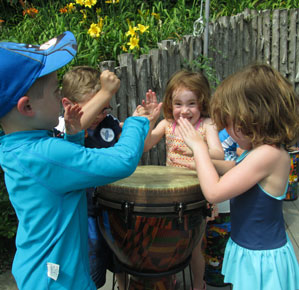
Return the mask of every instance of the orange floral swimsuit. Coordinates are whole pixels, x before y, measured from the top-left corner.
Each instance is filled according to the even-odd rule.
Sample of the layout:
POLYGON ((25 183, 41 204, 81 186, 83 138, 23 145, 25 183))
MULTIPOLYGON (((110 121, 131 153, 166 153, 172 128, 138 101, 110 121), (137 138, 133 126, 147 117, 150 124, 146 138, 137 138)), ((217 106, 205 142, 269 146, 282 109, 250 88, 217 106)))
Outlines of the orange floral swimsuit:
MULTIPOLYGON (((183 155, 182 153, 178 152, 177 151, 177 147, 178 148, 184 151, 186 150, 190 151, 190 150, 183 140, 183 138, 175 135, 175 130, 177 123, 174 121, 167 126, 165 130, 166 149, 167 155, 166 162, 166 166, 185 168, 185 166, 174 163, 171 159, 177 160, 178 162, 181 161, 192 163, 194 162, 194 157, 192 156, 183 155)), ((202 135, 203 135, 205 142, 206 140, 206 133, 202 123, 203 119, 199 119, 198 123, 196 125, 195 129, 202 135)))

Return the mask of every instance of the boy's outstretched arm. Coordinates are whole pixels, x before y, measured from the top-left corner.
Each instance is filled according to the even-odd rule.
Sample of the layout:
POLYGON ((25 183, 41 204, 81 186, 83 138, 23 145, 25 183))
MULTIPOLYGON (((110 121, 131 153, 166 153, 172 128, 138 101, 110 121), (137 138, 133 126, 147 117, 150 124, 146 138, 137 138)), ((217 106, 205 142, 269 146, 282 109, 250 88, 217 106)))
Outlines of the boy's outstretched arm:
POLYGON ((116 75, 112 72, 106 70, 101 73, 100 80, 101 84, 101 88, 96 94, 93 98, 82 107, 83 114, 81 118, 81 123, 82 129, 86 129, 90 127, 98 115, 104 108, 106 103, 110 101, 113 96, 118 90, 120 85, 120 81, 116 75))
POLYGON ((133 117, 146 117, 150 122, 155 122, 155 120, 159 117, 161 108, 162 107, 162 103, 159 103, 154 109, 154 107, 150 109, 145 109, 147 108, 141 105, 138 106, 133 114, 133 117))

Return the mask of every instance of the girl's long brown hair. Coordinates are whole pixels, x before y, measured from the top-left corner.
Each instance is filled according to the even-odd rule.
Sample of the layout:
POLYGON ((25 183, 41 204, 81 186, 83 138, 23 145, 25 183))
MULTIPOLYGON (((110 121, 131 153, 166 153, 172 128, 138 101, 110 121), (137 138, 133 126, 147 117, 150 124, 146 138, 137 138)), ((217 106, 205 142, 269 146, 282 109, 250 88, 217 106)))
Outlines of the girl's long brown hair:
POLYGON ((216 90, 211 100, 211 116, 216 124, 218 129, 222 129, 228 125, 228 121, 232 121, 236 129, 240 129, 245 136, 249 137, 253 145, 269 144, 278 146, 283 145, 289 146, 298 136, 299 119, 298 108, 299 100, 290 82, 277 71, 268 65, 262 64, 253 64, 225 79, 216 90))
POLYGON ((184 88, 189 90, 193 92, 198 98, 198 102, 200 113, 202 117, 209 117, 209 105, 211 94, 209 83, 206 77, 200 72, 193 72, 185 70, 181 70, 172 75, 167 84, 164 97, 163 104, 163 111, 165 119, 172 120, 173 118, 172 101, 174 92, 178 89, 184 88))

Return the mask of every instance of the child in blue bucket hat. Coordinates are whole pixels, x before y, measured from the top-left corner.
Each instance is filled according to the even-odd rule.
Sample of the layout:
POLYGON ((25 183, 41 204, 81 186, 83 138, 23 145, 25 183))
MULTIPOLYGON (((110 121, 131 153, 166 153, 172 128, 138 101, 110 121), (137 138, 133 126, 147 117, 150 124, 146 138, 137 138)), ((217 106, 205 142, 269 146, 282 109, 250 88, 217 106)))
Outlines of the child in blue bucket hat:
MULTIPOLYGON (((65 116, 67 128, 65 139, 53 138, 52 129, 57 126, 60 109, 60 99, 56 71, 72 60, 76 54, 77 44, 74 36, 70 31, 64 33, 42 45, 31 45, 8 42, 0 42, 0 122, 2 129, 0 140, 0 163, 5 175, 5 181, 9 196, 19 221, 16 239, 16 252, 12 269, 19 290, 48 289, 96 289, 89 272, 87 233, 87 206, 85 188, 103 185, 126 177, 134 172, 142 154, 144 143, 149 127, 149 122, 159 111, 144 112, 146 117, 130 117, 125 121, 120 139, 114 147, 103 149, 90 149, 83 147, 84 134, 79 123, 82 112, 79 106, 67 107, 65 116)), ((112 73, 106 81, 110 83, 110 89, 97 105, 100 111, 118 89, 120 80, 112 73)))

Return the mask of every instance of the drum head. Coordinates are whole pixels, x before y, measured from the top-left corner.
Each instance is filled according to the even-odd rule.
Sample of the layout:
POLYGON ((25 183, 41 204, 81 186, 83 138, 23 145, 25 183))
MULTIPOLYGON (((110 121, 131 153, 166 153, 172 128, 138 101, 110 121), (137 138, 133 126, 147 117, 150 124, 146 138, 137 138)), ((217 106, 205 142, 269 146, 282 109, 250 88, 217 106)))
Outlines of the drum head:
POLYGON ((196 172, 188 169, 162 166, 138 166, 135 172, 129 177, 105 186, 98 187, 97 191, 98 196, 107 200, 115 201, 119 202, 123 200, 140 204, 168 204, 181 202, 185 203, 204 200, 201 190, 196 172))

